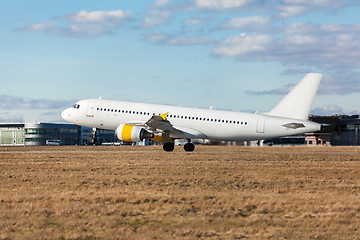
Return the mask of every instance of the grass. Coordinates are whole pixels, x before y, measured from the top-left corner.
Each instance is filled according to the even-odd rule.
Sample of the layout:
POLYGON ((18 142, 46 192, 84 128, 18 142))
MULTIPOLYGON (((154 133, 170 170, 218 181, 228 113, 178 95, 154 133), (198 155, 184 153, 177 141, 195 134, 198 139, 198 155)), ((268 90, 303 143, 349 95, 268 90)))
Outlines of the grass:
POLYGON ((160 147, 54 147, 0 148, 0 239, 207 239, 360 239, 360 150, 355 147, 223 147, 198 146, 195 153, 185 153, 179 147, 172 153, 164 153, 160 147))

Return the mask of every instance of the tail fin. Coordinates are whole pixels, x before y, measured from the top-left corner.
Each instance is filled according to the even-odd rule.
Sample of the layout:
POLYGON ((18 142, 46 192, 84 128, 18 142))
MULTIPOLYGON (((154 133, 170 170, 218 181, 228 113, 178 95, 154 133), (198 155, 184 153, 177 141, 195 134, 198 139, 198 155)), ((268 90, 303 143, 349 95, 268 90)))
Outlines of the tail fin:
POLYGON ((307 119, 320 83, 322 76, 322 74, 313 73, 309 73, 270 111, 264 114, 275 116, 298 119, 306 120, 307 119))

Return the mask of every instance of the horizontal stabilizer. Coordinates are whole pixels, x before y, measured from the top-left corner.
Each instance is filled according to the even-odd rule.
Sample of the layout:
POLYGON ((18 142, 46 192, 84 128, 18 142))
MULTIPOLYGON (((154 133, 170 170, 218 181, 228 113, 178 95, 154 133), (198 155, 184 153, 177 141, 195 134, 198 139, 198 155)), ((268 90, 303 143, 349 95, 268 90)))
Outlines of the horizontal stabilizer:
POLYGON ((294 129, 303 128, 306 126, 302 123, 288 123, 283 125, 281 125, 287 128, 294 129))

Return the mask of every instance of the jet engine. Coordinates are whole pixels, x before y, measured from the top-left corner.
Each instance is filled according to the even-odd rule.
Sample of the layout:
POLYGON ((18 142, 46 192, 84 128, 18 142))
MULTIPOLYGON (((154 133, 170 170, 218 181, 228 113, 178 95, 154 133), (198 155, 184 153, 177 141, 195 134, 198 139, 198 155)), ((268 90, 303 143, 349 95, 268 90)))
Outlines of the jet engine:
POLYGON ((126 124, 120 124, 116 130, 116 135, 118 139, 123 141, 130 142, 134 142, 141 141, 145 139, 150 139, 154 137, 154 134, 149 132, 143 128, 132 125, 126 124))

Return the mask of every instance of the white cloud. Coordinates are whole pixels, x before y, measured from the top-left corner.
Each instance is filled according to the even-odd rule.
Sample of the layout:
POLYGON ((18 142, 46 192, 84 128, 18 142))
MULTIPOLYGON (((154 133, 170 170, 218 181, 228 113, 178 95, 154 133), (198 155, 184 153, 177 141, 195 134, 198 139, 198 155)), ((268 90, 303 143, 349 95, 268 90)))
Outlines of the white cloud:
POLYGON ((165 41, 171 38, 172 35, 160 33, 158 34, 147 34, 144 38, 144 40, 155 43, 160 43, 165 41))
POLYGON ((40 99, 26 98, 7 95, 0 95, 0 109, 5 109, 9 110, 18 109, 60 109, 68 107, 72 105, 75 101, 76 100, 60 100, 40 99))
POLYGON ((169 11, 154 10, 152 11, 146 15, 143 21, 142 27, 145 28, 151 28, 156 27, 156 26, 161 24, 165 24, 169 22, 171 16, 171 12, 169 11))
MULTIPOLYGON (((360 74, 356 72, 352 71, 336 71, 324 75, 319 88, 318 95, 345 95, 360 92, 360 74)), ((245 92, 249 94, 260 95, 285 95, 291 90, 294 85, 293 84, 289 84, 279 88, 267 90, 249 90, 245 92)), ((286 74, 303 74, 308 73, 311 71, 303 69, 302 71, 298 71, 294 72, 290 71, 290 72, 286 74)))
POLYGON ((157 43, 165 45, 176 45, 180 46, 193 45, 202 45, 211 44, 215 42, 215 40, 211 38, 205 37, 180 37, 176 37, 170 34, 165 34, 159 33, 161 34, 147 34, 144 38, 145 40, 150 42, 157 43))
POLYGON ((304 75, 308 73, 311 73, 312 71, 311 69, 295 68, 291 69, 287 69, 283 71, 282 75, 297 75, 299 74, 304 75))
POLYGON ((327 106, 318 107, 311 110, 311 114, 316 115, 325 116, 329 116, 337 114, 344 114, 344 112, 342 108, 338 106, 334 105, 325 105, 327 106))
POLYGON ((182 37, 184 38, 179 38, 169 39, 169 41, 167 41, 167 44, 172 45, 205 45, 210 44, 215 42, 215 40, 211 38, 205 37, 182 37))
POLYGON ((248 90, 244 92, 246 93, 256 95, 285 95, 289 93, 294 86, 294 84, 288 84, 280 88, 268 90, 263 90, 257 91, 259 90, 253 91, 255 90, 248 90))
POLYGON ((248 35, 243 34, 236 36, 227 38, 221 42, 213 49, 213 53, 215 56, 222 57, 238 58, 242 56, 246 56, 250 54, 253 54, 257 52, 263 52, 267 50, 270 46, 273 41, 272 37, 268 35, 264 34, 260 34, 248 35))
POLYGON ((324 76, 319 89, 319 94, 336 95, 334 94, 340 95, 344 95, 353 93, 360 92, 360 75, 358 72, 345 70, 346 71, 340 70, 336 70, 338 71, 332 72, 324 76))
POLYGON ((233 9, 242 7, 248 3, 250 1, 246 0, 194 0, 194 3, 197 8, 204 9, 220 11, 233 9))
POLYGON ((340 7, 341 6, 346 4, 348 2, 345 0, 334 1, 332 0, 315 0, 311 1, 301 0, 285 0, 281 3, 275 3, 274 6, 275 10, 279 13, 276 15, 280 18, 287 18, 295 16, 300 14, 307 13, 312 11, 316 11, 320 9, 324 10, 325 9, 335 9, 340 7))
POLYGON ((84 10, 74 14, 69 14, 62 17, 60 18, 66 19, 79 23, 95 23, 114 24, 118 24, 118 22, 128 18, 130 17, 130 12, 126 12, 121 10, 103 11, 98 11, 88 12, 84 10))
POLYGON ((46 22, 35 24, 30 25, 24 28, 24 30, 31 31, 40 31, 38 32, 46 31, 50 29, 54 26, 54 23, 52 21, 48 21, 46 22))
POLYGON ((126 12, 121 10, 105 11, 98 11, 88 12, 84 10, 74 14, 67 14, 63 16, 57 17, 54 18, 54 21, 47 21, 42 23, 34 24, 25 27, 18 30, 23 31, 31 31, 42 32, 46 34, 70 37, 76 36, 79 37, 88 37, 97 36, 105 34, 111 34, 115 29, 119 28, 122 23, 130 18, 130 12, 126 12), (69 21, 64 23, 64 20, 69 21))
POLYGON ((206 23, 209 23, 207 22, 214 20, 210 17, 191 17, 193 18, 186 19, 183 23, 184 25, 189 26, 197 26, 202 25, 206 23))
POLYGON ((279 14, 278 12, 278 17, 283 18, 288 18, 294 16, 295 16, 306 11, 307 10, 306 6, 292 5, 288 6, 279 6, 278 8, 279 14))
POLYGON ((317 25, 313 23, 309 22, 296 22, 294 23, 283 27, 283 29, 284 33, 289 34, 311 34, 315 35, 326 34, 335 34, 352 33, 350 34, 360 33, 360 24, 327 24, 317 25))
POLYGON ((169 0, 157 0, 151 5, 154 7, 161 7, 166 5, 171 1, 169 0))
POLYGON ((230 37, 218 43, 213 49, 213 54, 218 57, 223 58, 232 58, 245 61, 278 61, 288 66, 314 66, 328 70, 342 68, 355 68, 360 67, 360 40, 360 34, 307 34, 279 34, 271 36, 264 34, 241 35, 230 37))
POLYGON ((261 28, 270 24, 270 19, 269 17, 255 16, 251 16, 247 17, 241 17, 232 19, 224 23, 220 26, 220 29, 225 29, 223 30, 232 29, 251 29, 255 30, 261 28))
POLYGON ((24 119, 22 115, 20 114, 14 114, 10 112, 1 112, 0 110, 0 122, 3 123, 11 123, 20 122, 24 122, 24 119))

